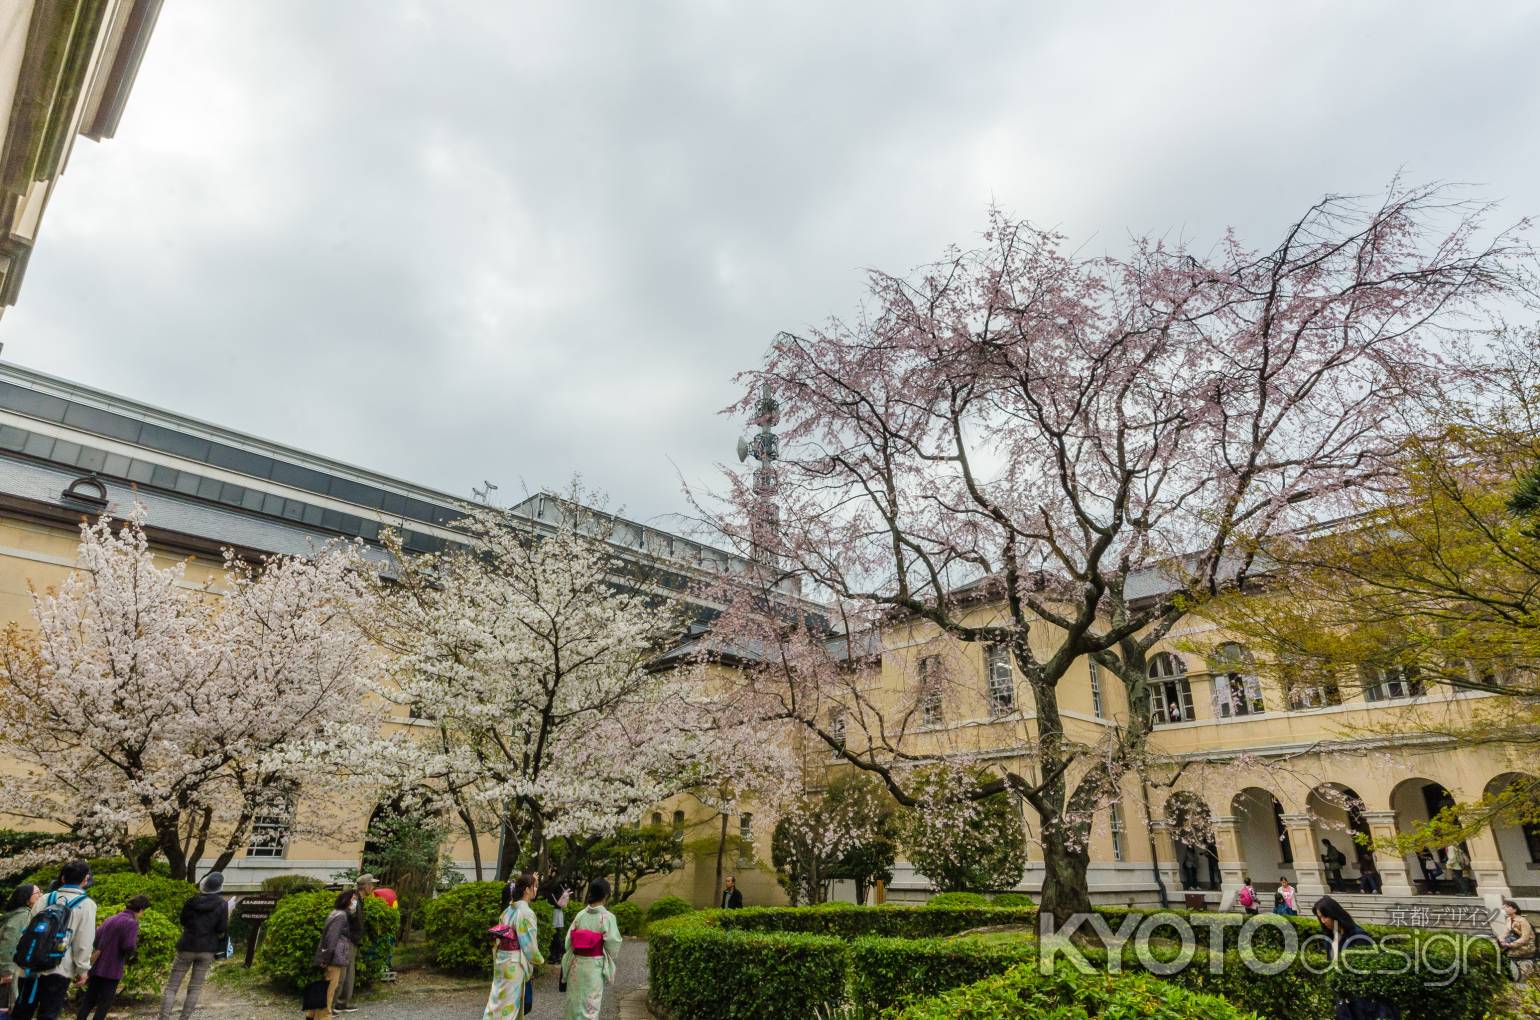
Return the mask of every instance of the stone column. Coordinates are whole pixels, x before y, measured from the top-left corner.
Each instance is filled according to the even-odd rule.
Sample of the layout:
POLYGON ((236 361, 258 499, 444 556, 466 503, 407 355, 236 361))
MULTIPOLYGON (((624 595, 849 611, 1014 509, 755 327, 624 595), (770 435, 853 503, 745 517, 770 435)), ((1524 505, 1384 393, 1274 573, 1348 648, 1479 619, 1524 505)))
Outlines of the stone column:
POLYGON ((1289 836, 1294 858, 1294 868, 1297 878, 1296 886, 1301 913, 1308 912, 1309 902, 1327 893, 1324 870, 1319 857, 1320 851, 1315 838, 1311 816, 1307 813, 1283 814, 1282 819, 1289 836))
MULTIPOLYGON (((1390 897, 1409 897, 1415 895, 1414 879, 1422 877, 1411 875, 1405 856, 1381 850, 1374 853, 1376 866, 1381 877, 1383 895, 1390 897)), ((1398 833, 1395 811, 1364 811, 1363 816, 1372 836, 1376 841, 1394 838, 1398 833)))
POLYGON ((1151 821, 1158 868, 1169 902, 1176 907, 1182 904, 1183 891, 1181 887, 1175 844, 1170 831, 1170 823, 1163 819, 1151 821))
POLYGON ((1216 850, 1218 854, 1221 879, 1219 910, 1224 911, 1234 908, 1234 897, 1245 877, 1247 866, 1241 844, 1239 830, 1239 821, 1235 815, 1213 817, 1216 850))
POLYGON ((1512 896, 1505 869, 1495 837, 1489 826, 1472 835, 1466 842, 1478 893, 1492 911, 1499 911, 1501 900, 1512 896))

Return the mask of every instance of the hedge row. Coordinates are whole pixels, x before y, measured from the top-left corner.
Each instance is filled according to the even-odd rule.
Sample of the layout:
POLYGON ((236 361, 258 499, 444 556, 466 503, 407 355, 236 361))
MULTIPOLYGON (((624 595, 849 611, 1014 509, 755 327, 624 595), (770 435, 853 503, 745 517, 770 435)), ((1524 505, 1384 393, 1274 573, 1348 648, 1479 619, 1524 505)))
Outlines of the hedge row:
MULTIPOLYGON (((814 1008, 831 1008, 846 996, 866 1008, 892 1009, 1028 964, 1035 970, 1041 946, 1033 935, 1002 939, 937 937, 1008 921, 1035 921, 1032 911, 947 911, 938 908, 794 908, 780 910, 705 912, 657 925, 650 949, 652 998, 665 1014, 704 1019, 810 1015, 814 1008), (723 972, 736 974, 732 988, 754 988, 753 996, 727 1002, 720 995, 723 972), (878 937, 869 932, 886 929, 938 928, 923 938, 878 937), (798 1015, 779 1011, 788 1000, 808 1008, 798 1015), (927 916, 950 913, 927 924, 927 916)), ((1489 944, 1476 944, 1470 969, 1447 985, 1428 987, 1423 974, 1396 972, 1405 960, 1392 949, 1358 952, 1358 975, 1344 971, 1314 973, 1298 965, 1276 974, 1257 973, 1246 966, 1247 958, 1234 948, 1219 950, 1219 973, 1212 973, 1205 931, 1188 965, 1165 979, 1171 984, 1201 994, 1220 994, 1242 1008, 1277 1020, 1313 1020, 1332 1015, 1337 997, 1371 994, 1395 1002, 1408 1020, 1480 1020, 1504 985, 1489 944)), ((1397 949, 1415 946, 1429 973, 1451 973, 1459 962, 1444 933, 1383 930, 1403 943, 1397 949)), ((1077 942, 1074 948, 1097 970, 1106 970, 1108 950, 1077 942)), ((1283 940, 1259 938, 1249 955, 1262 962, 1271 962, 1283 940)), ((1122 947, 1123 971, 1136 974, 1145 968, 1132 941, 1122 947)), ((1172 940, 1150 942, 1147 948, 1159 960, 1177 956, 1179 944, 1172 940)), ((1314 952, 1310 958, 1315 971, 1325 971, 1325 956, 1314 952)), ((1107 921, 1115 930, 1125 911, 1107 921)))
POLYGON ((1218 997, 1196 993, 1147 975, 1082 974, 1062 966, 1045 976, 1031 963, 909 1006, 900 1015, 900 1020, 1033 1020, 1040 1018, 1141 1018, 1145 1020, 1255 1020, 1256 1015, 1218 997))

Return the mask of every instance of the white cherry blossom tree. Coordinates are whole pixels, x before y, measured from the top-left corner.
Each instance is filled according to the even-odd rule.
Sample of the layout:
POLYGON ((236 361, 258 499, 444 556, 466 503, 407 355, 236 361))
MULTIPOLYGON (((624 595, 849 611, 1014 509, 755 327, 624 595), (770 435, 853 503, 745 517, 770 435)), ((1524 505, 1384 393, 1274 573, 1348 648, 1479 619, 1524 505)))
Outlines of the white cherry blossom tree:
POLYGON ((277 557, 255 565, 228 555, 220 582, 199 588, 186 580, 186 563, 158 566, 145 534, 143 511, 136 507, 123 522, 106 515, 82 527, 77 566, 55 590, 32 593, 32 627, 10 626, 0 642, 0 752, 18 767, 0 786, 0 812, 69 830, 76 842, 52 850, 103 850, 148 833, 175 877, 191 879, 212 853, 211 870, 221 869, 249 842, 254 818, 277 814, 320 830, 333 823, 322 811, 294 814, 293 793, 307 781, 319 782, 344 729, 356 736, 373 730, 363 702, 381 662, 347 620, 370 595, 357 558, 346 546, 329 549, 312 558, 277 557))
POLYGON ((378 688, 380 696, 404 708, 415 725, 385 747, 369 747, 365 766, 444 804, 466 828, 481 868, 480 835, 501 831, 500 873, 520 860, 539 858, 550 837, 602 835, 634 821, 654 805, 685 790, 732 789, 752 768, 738 760, 768 753, 758 739, 727 740, 691 662, 660 671, 654 661, 684 634, 686 620, 674 590, 609 544, 609 515, 564 499, 562 521, 547 528, 509 510, 478 506, 456 525, 469 544, 434 554, 410 555, 393 535, 385 541, 401 564, 396 577, 382 583, 373 634, 396 655, 396 674, 378 688))

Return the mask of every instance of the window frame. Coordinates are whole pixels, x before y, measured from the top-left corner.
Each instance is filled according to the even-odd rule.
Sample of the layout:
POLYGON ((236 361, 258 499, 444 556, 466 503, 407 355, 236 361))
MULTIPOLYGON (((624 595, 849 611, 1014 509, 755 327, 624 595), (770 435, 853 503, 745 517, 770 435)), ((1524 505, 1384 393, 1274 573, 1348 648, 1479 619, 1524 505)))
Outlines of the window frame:
POLYGON ((945 725, 945 711, 941 675, 941 656, 933 654, 920 657, 919 662, 920 689, 918 703, 921 725, 927 727, 940 727, 945 725))
POLYGON ((1014 670, 1009 650, 1004 644, 990 643, 985 646, 986 695, 991 719, 999 718, 1016 711, 1014 670), (1003 666, 1003 678, 1000 672, 1003 666))

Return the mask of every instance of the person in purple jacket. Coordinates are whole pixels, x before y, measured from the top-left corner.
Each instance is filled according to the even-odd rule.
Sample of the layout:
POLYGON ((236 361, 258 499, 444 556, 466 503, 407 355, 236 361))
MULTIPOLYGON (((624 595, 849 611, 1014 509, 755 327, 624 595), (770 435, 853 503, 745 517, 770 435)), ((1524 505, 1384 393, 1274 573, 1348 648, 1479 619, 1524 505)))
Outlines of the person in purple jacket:
POLYGON ((127 963, 138 942, 140 917, 150 904, 149 897, 138 895, 129 900, 124 909, 106 920, 96 928, 95 950, 86 985, 77 1014, 77 1020, 86 1020, 94 1007, 95 1013, 94 1020, 105 1020, 127 963))

